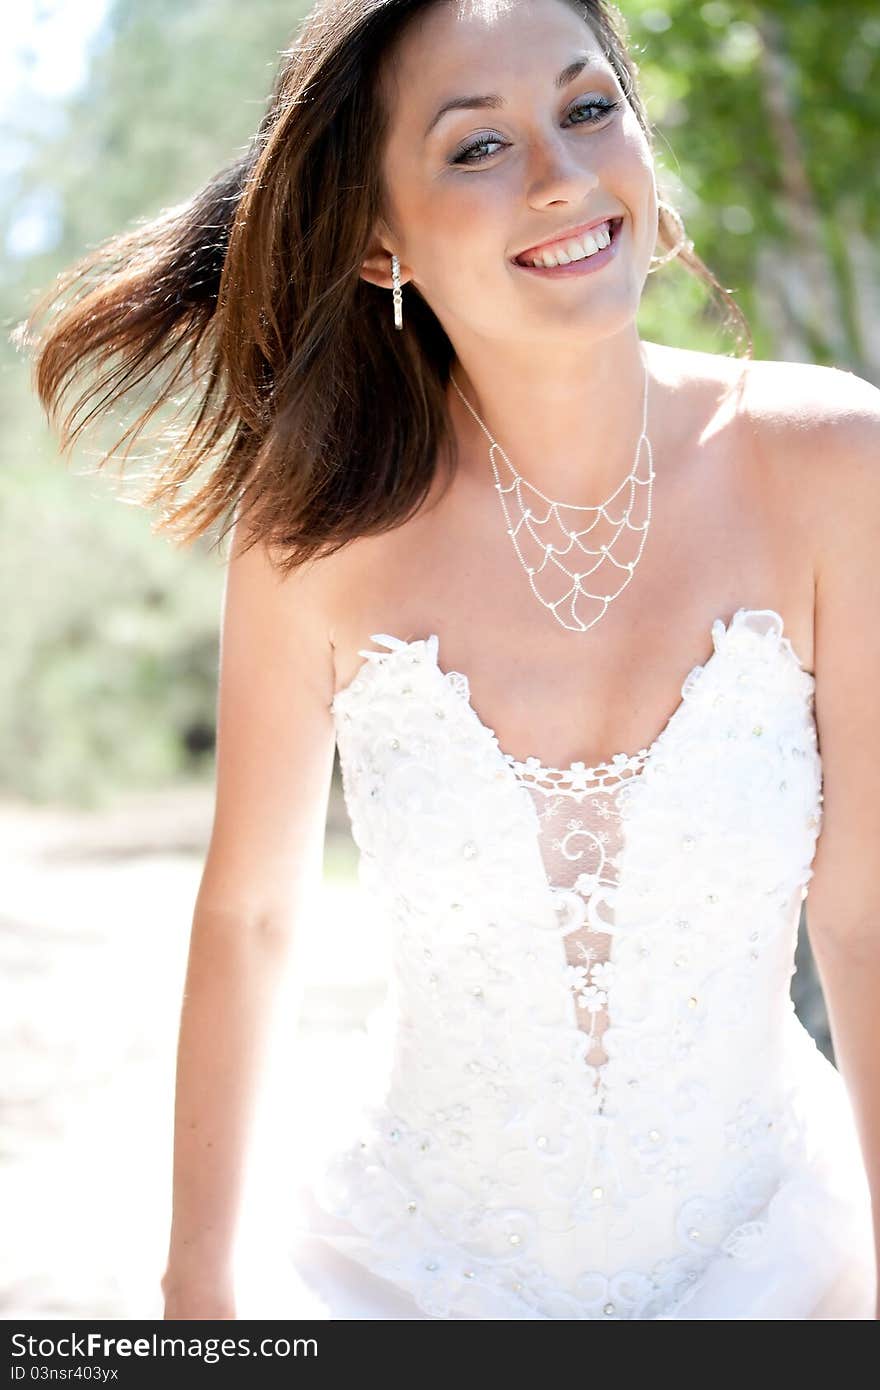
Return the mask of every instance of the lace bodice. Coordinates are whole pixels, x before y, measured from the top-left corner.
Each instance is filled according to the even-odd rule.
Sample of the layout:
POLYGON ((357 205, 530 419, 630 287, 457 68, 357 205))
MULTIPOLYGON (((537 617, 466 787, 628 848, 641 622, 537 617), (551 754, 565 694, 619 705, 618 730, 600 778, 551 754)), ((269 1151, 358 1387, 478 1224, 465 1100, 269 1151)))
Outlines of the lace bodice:
POLYGON ((720 1261, 753 1257, 771 1220, 793 1219, 816 1194, 802 1167, 811 1142, 799 1104, 801 1070, 817 1052, 793 1011, 789 990, 798 925, 822 817, 822 771, 813 712, 814 678, 798 660, 776 611, 743 609, 712 625, 713 654, 683 680, 681 703, 651 746, 594 767, 549 768, 507 755, 472 707, 466 675, 440 669, 437 636, 407 641, 379 632, 356 677, 332 699, 345 796, 359 853, 359 880, 389 914, 393 966, 386 1002, 371 1022, 376 1088, 362 1101, 351 1143, 330 1156, 314 1179, 320 1207, 339 1222, 326 1239, 412 1292, 423 1310, 445 1317, 667 1317, 702 1290, 720 1261))

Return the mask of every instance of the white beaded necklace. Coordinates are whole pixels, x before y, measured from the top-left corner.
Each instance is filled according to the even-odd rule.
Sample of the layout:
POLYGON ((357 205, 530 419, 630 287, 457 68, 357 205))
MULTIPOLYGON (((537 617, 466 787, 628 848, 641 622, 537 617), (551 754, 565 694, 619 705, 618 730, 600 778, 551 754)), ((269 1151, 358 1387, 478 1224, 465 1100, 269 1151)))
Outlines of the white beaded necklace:
POLYGON ((563 627, 573 631, 586 631, 603 616, 609 604, 629 583, 643 550, 651 517, 654 472, 651 444, 646 432, 648 388, 648 372, 644 352, 640 350, 645 372, 642 429, 637 443, 634 463, 628 475, 607 499, 596 507, 566 504, 550 499, 518 474, 505 453, 461 391, 450 370, 450 380, 467 408, 490 441, 489 457, 509 534, 520 562, 528 577, 533 593, 563 627), (547 601, 536 587, 535 578, 550 561, 573 581, 570 589, 554 602, 547 601), (617 591, 609 594, 592 594, 581 583, 605 562, 628 572, 617 591), (641 532, 641 539, 635 559, 621 564, 611 553, 623 529, 641 532), (611 542, 592 550, 578 539, 593 530, 602 516, 617 530, 611 542), (521 551, 517 535, 523 524, 543 552, 543 558, 538 566, 529 566, 521 551), (559 509, 596 512, 597 516, 590 525, 580 530, 569 530, 562 521, 559 509), (559 557, 567 554, 576 544, 584 555, 598 558, 587 571, 568 570, 559 557), (560 549, 552 543, 545 543, 533 528, 547 525, 553 516, 569 542, 560 549), (602 608, 589 623, 583 623, 575 611, 578 598, 582 596, 602 601, 602 608), (639 525, 629 522, 638 485, 647 487, 645 520, 639 525), (522 490, 523 485, 549 506, 546 515, 539 518, 523 503, 522 490), (607 508, 629 483, 629 501, 621 516, 616 519, 608 514, 607 508), (495 460, 496 449, 513 473, 513 481, 506 487, 502 486, 495 460), (515 527, 510 520, 505 494, 515 493, 522 514, 515 527), (647 478, 638 477, 643 439, 646 446, 648 469, 647 478), (556 610, 571 596, 571 624, 556 610))

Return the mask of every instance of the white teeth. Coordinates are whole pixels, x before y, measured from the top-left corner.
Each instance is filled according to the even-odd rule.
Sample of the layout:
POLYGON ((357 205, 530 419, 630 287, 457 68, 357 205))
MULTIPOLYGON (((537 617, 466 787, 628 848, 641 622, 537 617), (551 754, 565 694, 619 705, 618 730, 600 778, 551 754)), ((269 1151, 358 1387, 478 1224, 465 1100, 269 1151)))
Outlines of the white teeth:
POLYGON ((584 234, 581 237, 557 244, 552 252, 548 249, 535 258, 531 258, 523 263, 545 268, 568 264, 574 261, 587 258, 608 245, 611 239, 610 224, 606 223, 599 228, 584 234))

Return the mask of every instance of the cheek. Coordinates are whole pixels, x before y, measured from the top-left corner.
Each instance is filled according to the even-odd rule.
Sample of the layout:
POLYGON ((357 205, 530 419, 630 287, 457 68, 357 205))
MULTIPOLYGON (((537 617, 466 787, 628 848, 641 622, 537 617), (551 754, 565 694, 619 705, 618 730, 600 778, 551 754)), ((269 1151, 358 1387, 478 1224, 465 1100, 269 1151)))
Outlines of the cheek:
POLYGON ((416 258, 432 279, 441 274, 446 278, 450 273, 463 282, 476 282, 496 268, 503 269, 512 227, 516 225, 518 216, 510 190, 501 187, 502 180, 464 175, 437 192, 419 213, 419 250, 416 258))
POLYGON ((621 129, 620 138, 609 151, 609 159, 605 169, 605 181, 625 206, 629 215, 627 233, 637 258, 644 257, 646 265, 655 248, 657 220, 657 194, 654 165, 648 144, 635 116, 633 114, 621 129))

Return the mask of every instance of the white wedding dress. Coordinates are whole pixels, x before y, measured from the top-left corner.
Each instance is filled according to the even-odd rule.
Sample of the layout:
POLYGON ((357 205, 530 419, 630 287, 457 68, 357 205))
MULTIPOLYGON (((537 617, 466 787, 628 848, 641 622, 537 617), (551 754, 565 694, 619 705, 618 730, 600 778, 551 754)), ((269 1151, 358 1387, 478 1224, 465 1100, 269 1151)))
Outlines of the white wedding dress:
POLYGON ((330 1149, 298 1185, 300 1219, 288 1252, 299 1276, 332 1318, 607 1319, 751 1319, 874 1318, 875 1276, 870 1194, 848 1093, 840 1075, 800 1023, 789 995, 799 921, 822 817, 822 767, 814 715, 814 677, 800 662, 774 609, 743 609, 712 624, 713 653, 684 680, 680 704, 652 746, 592 768, 551 769, 507 755, 471 705, 466 675, 440 669, 437 636, 409 641, 377 633, 355 678, 332 700, 344 790, 359 855, 359 881, 389 917, 393 964, 386 1000, 370 1021, 369 1087, 359 1095, 346 1142, 330 1149))

